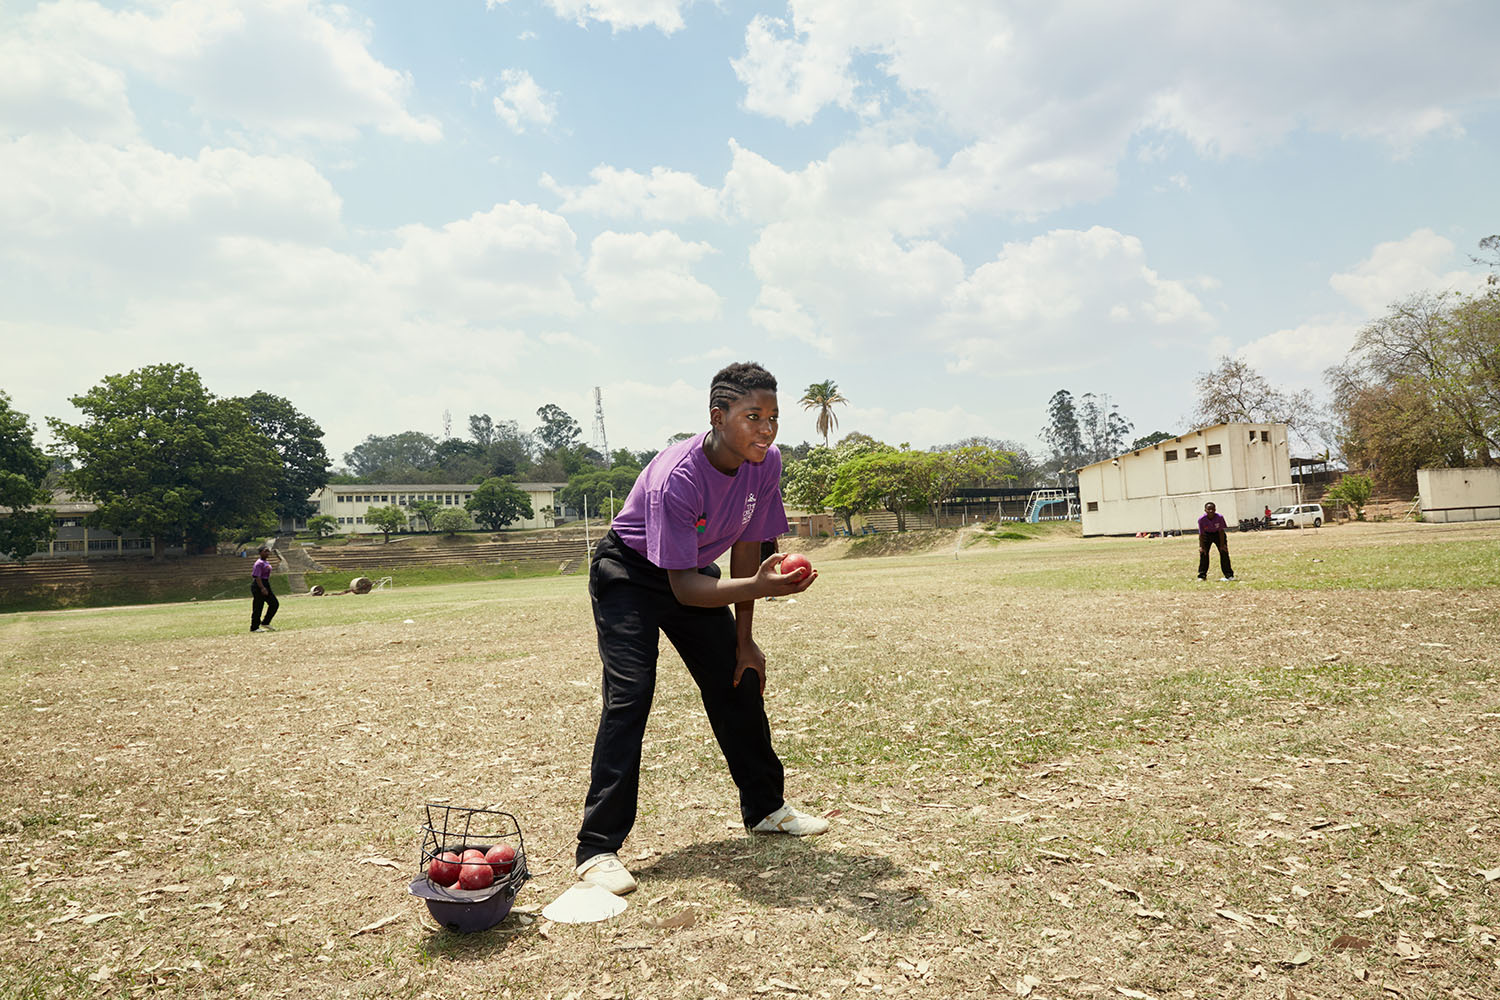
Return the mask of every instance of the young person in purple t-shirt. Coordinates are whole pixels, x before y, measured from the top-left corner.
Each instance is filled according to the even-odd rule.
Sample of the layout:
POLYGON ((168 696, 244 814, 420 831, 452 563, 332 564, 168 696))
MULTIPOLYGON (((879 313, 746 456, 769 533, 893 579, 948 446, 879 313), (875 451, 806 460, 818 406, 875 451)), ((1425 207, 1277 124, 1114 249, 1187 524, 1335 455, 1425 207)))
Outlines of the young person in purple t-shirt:
POLYGON ((279 607, 279 602, 272 591, 270 578, 272 570, 269 560, 272 551, 267 547, 261 547, 258 552, 258 557, 252 569, 252 612, 250 632, 274 632, 271 623, 279 607), (261 611, 265 609, 263 618, 261 611))
POLYGON ((1227 523, 1223 517, 1216 512, 1216 506, 1212 501, 1204 505, 1205 514, 1198 519, 1199 533, 1199 552, 1198 579, 1205 580, 1209 564, 1210 546, 1218 546, 1220 566, 1225 581, 1234 581, 1234 576, 1228 549, 1227 532, 1227 523))
POLYGON ((739 791, 742 821, 751 832, 814 835, 827 831, 828 821, 799 812, 785 804, 783 767, 774 750, 763 702, 767 660, 752 636, 753 607, 760 597, 793 595, 808 589, 817 573, 779 574, 780 552, 761 560, 761 544, 785 532, 788 526, 780 495, 781 456, 774 446, 779 416, 775 379, 759 364, 734 364, 715 374, 710 391, 709 430, 660 452, 641 473, 609 531, 597 545, 591 561, 589 587, 603 670, 603 703, 576 855, 578 877, 620 895, 634 890, 637 882, 616 855, 636 819, 643 738, 654 690, 660 633, 675 647, 700 690, 707 717, 739 791), (723 580, 714 560, 730 552, 730 580, 723 580))

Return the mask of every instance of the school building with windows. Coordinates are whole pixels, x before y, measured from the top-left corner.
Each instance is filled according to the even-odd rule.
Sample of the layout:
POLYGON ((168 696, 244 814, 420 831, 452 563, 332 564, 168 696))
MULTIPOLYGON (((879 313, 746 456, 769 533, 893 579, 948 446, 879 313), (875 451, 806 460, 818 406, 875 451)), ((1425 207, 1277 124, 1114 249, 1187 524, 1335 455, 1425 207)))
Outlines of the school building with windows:
MULTIPOLYGON (((102 528, 89 528, 85 519, 97 509, 94 503, 77 499, 62 491, 54 491, 51 502, 45 505, 53 512, 54 536, 42 550, 28 557, 34 559, 50 557, 65 558, 93 558, 129 555, 150 555, 152 548, 152 539, 133 532, 118 534, 102 528)), ((162 548, 163 554, 178 555, 186 552, 181 545, 162 548)), ((0 516, 8 515, 9 508, 0 507, 0 516)), ((0 554, 0 562, 7 558, 0 554)))
MULTIPOLYGON (((308 499, 318 507, 316 514, 334 517, 340 533, 377 533, 381 530, 366 521, 367 512, 374 507, 395 506, 408 509, 410 517, 416 518, 415 504, 429 501, 443 508, 463 508, 478 488, 478 484, 339 484, 326 486, 311 495, 308 499)), ((569 517, 569 512, 558 504, 556 493, 565 487, 566 483, 515 483, 516 487, 529 496, 534 514, 532 518, 511 523, 507 528, 519 529, 552 527, 569 517)), ((300 530, 306 526, 300 518, 298 524, 286 526, 300 530)))
POLYGON ((1265 509, 1298 503, 1299 489, 1292 475, 1286 424, 1227 423, 1208 427, 1077 469, 1083 536, 1134 535, 1146 532, 1194 532, 1205 503, 1211 501, 1232 528, 1241 520, 1262 517, 1265 509))

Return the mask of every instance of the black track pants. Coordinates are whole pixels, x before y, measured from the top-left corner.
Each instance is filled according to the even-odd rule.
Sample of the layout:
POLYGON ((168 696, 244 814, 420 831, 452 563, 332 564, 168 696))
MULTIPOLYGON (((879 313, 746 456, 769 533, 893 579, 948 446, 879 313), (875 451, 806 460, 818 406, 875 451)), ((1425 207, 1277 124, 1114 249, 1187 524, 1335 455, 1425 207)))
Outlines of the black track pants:
POLYGON ((1224 578, 1231 580, 1234 576, 1229 555, 1227 541, 1223 532, 1219 532, 1212 535, 1199 535, 1200 555, 1198 569, 1198 575, 1199 579, 1206 578, 1210 559, 1210 546, 1218 546, 1220 566, 1224 578))
POLYGON ((578 863, 605 852, 618 852, 636 819, 644 733, 654 693, 660 634, 664 633, 682 658, 700 691, 707 717, 739 792, 742 821, 752 826, 784 803, 784 770, 774 750, 757 678, 747 675, 739 687, 732 686, 737 644, 734 619, 728 608, 694 608, 680 604, 672 594, 667 574, 610 533, 600 540, 591 562, 590 592, 603 670, 603 706, 592 757, 591 778, 577 850, 578 863))
POLYGON ((265 625, 270 625, 279 607, 279 601, 274 592, 270 592, 268 582, 267 593, 262 594, 258 585, 252 583, 252 606, 251 629, 256 630, 265 625), (261 616, 263 607, 265 616, 261 616))

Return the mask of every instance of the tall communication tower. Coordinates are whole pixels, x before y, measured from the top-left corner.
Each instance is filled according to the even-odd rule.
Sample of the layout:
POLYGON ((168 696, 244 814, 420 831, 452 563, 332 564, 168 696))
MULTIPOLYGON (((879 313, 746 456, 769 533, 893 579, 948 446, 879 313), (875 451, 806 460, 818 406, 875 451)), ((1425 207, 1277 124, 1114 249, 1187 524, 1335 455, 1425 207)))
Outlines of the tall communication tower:
POLYGON ((601 389, 597 385, 593 391, 595 406, 595 411, 592 438, 592 442, 605 458, 606 468, 612 467, 612 463, 605 428, 601 389))

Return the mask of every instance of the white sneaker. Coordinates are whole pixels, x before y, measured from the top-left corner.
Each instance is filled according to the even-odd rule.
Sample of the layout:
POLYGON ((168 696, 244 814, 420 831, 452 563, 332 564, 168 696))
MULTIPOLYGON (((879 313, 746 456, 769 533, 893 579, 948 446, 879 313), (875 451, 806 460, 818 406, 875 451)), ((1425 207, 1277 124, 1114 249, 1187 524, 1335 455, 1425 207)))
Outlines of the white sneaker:
POLYGON ((268 625, 264 625, 258 630, 264 632, 276 632, 276 629, 268 625))
POLYGON ((622 896, 636 890, 638 883, 614 852, 609 852, 597 855, 577 866, 576 872, 581 881, 601 887, 618 896, 622 896))
POLYGON ((795 836, 812 836, 822 834, 829 829, 829 822, 825 819, 806 814, 784 805, 750 828, 751 833, 785 834, 795 836))

